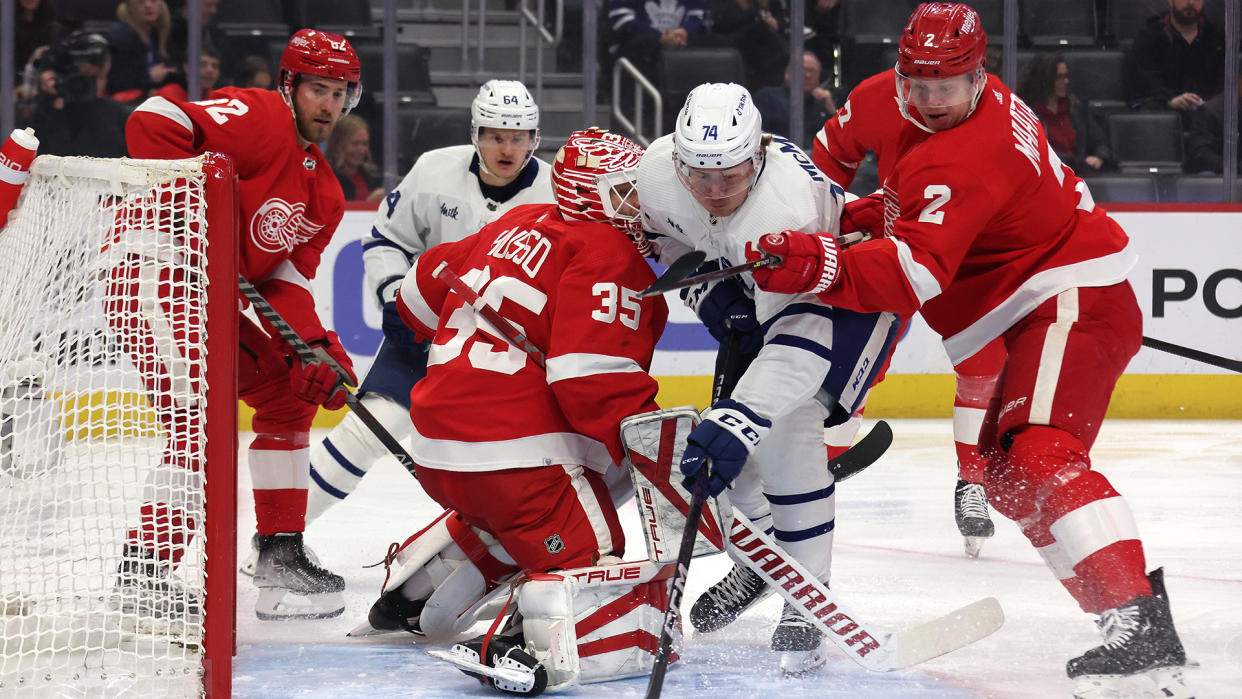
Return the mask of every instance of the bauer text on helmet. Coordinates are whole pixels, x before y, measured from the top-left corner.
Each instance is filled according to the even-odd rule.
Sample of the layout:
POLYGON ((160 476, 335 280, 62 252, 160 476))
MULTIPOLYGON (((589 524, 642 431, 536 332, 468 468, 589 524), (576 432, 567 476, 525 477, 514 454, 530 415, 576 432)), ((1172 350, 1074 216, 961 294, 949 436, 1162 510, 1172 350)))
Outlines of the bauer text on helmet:
POLYGON ((763 151, 760 115, 746 89, 736 84, 715 83, 700 85, 691 91, 678 117, 674 132, 674 163, 680 181, 712 215, 727 215, 741 205, 763 168, 763 151))
POLYGON ((925 130, 933 132, 951 128, 959 124, 973 112, 986 80, 985 71, 987 39, 978 14, 968 5, 953 3, 922 3, 913 13, 900 39, 896 75, 898 103, 903 116, 925 130))
POLYGON ((521 82, 508 80, 491 80, 481 86, 471 106, 471 139, 479 154, 481 171, 492 178, 499 180, 498 184, 507 184, 526 166, 540 142, 539 110, 529 92, 521 82), (516 160, 506 157, 491 157, 486 148, 489 136, 497 147, 502 140, 512 147, 518 147, 520 157, 516 160))

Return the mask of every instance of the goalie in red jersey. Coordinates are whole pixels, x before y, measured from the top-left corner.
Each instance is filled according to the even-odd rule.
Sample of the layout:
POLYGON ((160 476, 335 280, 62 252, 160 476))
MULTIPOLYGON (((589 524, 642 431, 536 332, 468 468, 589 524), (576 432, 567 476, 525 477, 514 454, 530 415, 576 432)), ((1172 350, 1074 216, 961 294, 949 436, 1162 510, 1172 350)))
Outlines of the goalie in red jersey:
MULTIPOLYGON (((240 231, 239 270, 305 340, 322 347, 348 371, 353 366, 335 333, 326 330, 316 313, 309 282, 316 274, 321 255, 342 217, 345 196, 316 143, 326 140, 339 118, 357 104, 361 92, 359 59, 347 39, 337 35, 303 28, 292 37, 281 56, 278 91, 224 87, 202 102, 174 102, 157 96, 147 100, 130 116, 126 131, 129 153, 138 158, 177 159, 218 151, 231 158, 237 171, 240 231)), ((239 396, 255 410, 248 459, 253 482, 260 557, 254 581, 260 589, 255 613, 263 619, 332 617, 342 613, 344 580, 307 560, 302 541, 309 475, 309 429, 318 407, 341 408, 346 397, 327 363, 302 364, 276 333, 242 317, 239 329, 239 396)), ((153 350, 164 332, 180 333, 174 319, 177 309, 161 294, 159 304, 144 304, 142 278, 135 264, 113 270, 112 302, 132 306, 123 327, 116 328, 126 351, 137 359, 145 382, 153 388, 171 380, 153 350)), ((144 575, 164 576, 183 554, 186 541, 170 533, 169 522, 184 522, 185 514, 172 497, 153 496, 143 503, 141 524, 129 532, 121 587, 144 575)), ((193 421, 195 406, 159 405, 158 412, 164 421, 193 421)), ((169 443, 164 460, 188 470, 199 469, 181 445, 169 443)), ((185 354, 186 337, 176 335, 177 351, 185 354)))
POLYGON ((1140 346, 1142 315, 1126 275, 1137 261, 1124 230, 1093 202, 1088 186, 1058 159, 1034 113, 995 77, 984 73, 986 39, 976 11, 959 3, 920 4, 901 36, 895 77, 896 99, 886 104, 904 118, 892 121, 893 164, 883 182, 883 222, 877 238, 840 251, 831 236, 788 231, 763 236, 759 246, 784 258, 782 266, 755 271, 755 282, 765 290, 787 293, 813 292, 829 305, 861 311, 921 312, 955 362, 972 355, 997 337, 1003 342, 1008 357, 979 434, 988 502, 1017 524, 1083 610, 1097 615, 1105 643, 1068 662, 1067 674, 1077 681, 1076 697, 1107 696, 1131 676, 1147 674, 1168 697, 1191 697, 1184 676, 1186 654, 1174 627, 1161 569, 1146 575, 1143 546, 1127 502, 1091 464, 1090 452, 1117 380, 1140 346))

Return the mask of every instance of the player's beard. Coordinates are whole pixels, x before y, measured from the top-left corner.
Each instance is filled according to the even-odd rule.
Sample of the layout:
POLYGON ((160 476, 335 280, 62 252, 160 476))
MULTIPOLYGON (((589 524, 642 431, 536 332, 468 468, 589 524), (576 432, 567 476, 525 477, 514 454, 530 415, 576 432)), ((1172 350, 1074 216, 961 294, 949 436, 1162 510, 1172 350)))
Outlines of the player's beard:
POLYGON ((311 143, 321 143, 327 140, 336 122, 327 112, 315 114, 303 114, 301 110, 295 109, 295 122, 300 136, 305 140, 311 143), (331 119, 330 123, 322 124, 315 121, 315 117, 331 119))
POLYGON ((1185 25, 1197 23, 1202 13, 1200 9, 1192 5, 1189 5, 1179 10, 1172 10, 1178 23, 1185 25))

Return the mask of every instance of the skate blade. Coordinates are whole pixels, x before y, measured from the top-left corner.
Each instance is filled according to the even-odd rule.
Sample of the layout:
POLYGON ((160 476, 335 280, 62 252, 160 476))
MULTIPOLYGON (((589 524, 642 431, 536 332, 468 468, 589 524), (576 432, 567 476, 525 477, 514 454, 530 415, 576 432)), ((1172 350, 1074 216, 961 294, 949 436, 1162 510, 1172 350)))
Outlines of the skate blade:
POLYGON ((403 629, 378 629, 372 626, 367 622, 363 622, 345 635, 348 637, 371 637, 398 634, 407 634, 415 636, 417 638, 421 638, 420 634, 413 634, 403 629))
POLYGON ((337 617, 343 613, 345 607, 342 593, 338 592, 307 595, 300 595, 284 588, 265 587, 259 589, 259 595, 255 607, 255 614, 261 620, 310 619, 324 619, 337 617))
POLYGON ((449 651, 436 649, 426 651, 431 656, 451 663, 469 674, 484 675, 492 679, 495 686, 509 693, 525 694, 530 692, 535 686, 536 680, 534 672, 510 666, 487 666, 463 655, 449 651))
POLYGON ((1077 678, 1073 696, 1077 699, 1128 699, 1134 697, 1159 697, 1163 699, 1194 699, 1195 695, 1186 680, 1185 671, 1194 665, 1158 668, 1128 676, 1118 675, 1085 675, 1077 678))
POLYGON ((970 558, 974 559, 979 557, 983 545, 988 537, 970 536, 963 537, 965 555, 970 558))
POLYGON ((822 640, 818 647, 809 651, 782 651, 780 655, 780 668, 785 676, 790 677, 802 675, 815 670, 825 664, 827 657, 826 648, 822 640))

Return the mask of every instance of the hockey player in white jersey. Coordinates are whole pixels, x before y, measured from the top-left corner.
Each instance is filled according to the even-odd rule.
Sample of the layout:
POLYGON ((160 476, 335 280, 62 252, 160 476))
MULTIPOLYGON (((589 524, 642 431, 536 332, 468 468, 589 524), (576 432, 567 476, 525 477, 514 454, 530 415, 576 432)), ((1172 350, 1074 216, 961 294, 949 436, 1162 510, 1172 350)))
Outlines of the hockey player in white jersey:
MULTIPOLYGON (((418 342, 397 314, 395 299, 400 283, 419 255, 437 244, 463 239, 518 205, 555 202, 550 177, 551 165, 533 155, 540 142, 539 109, 522 82, 493 79, 482 85, 471 106, 471 145, 449 146, 424 153, 378 208, 370 235, 363 241, 366 288, 370 289, 383 310, 383 340, 358 392, 361 401, 391 434, 402 442, 410 433, 409 396, 412 386, 426 374, 428 342, 418 342)), ((389 452, 352 411, 312 450, 306 524, 352 493, 366 472, 389 452)))
MULTIPOLYGON (((710 459, 706 482, 712 496, 731 484, 731 506, 771 532, 785 550, 826 583, 829 579, 834 518, 834 482, 825 464, 823 425, 846 420, 864 396, 899 327, 893 313, 864 314, 827 307, 810 295, 778 295, 756 290, 748 276, 742 282, 762 332, 762 345, 727 400, 719 400, 703 414, 703 422, 691 433, 681 467, 686 476, 693 479, 710 459)), ((766 230, 836 231, 845 193, 825 177, 793 142, 760 134, 760 116, 745 88, 734 84, 706 84, 693 89, 678 117, 674 132, 651 143, 639 167, 638 186, 645 225, 665 264, 694 248, 725 265, 738 264, 766 230)), ((695 602, 689 618, 699 631, 713 631, 724 626, 764 595, 763 583, 748 569, 739 566, 695 602)), ((804 672, 824 663, 822 633, 787 604, 770 642, 788 673, 804 672)))

